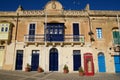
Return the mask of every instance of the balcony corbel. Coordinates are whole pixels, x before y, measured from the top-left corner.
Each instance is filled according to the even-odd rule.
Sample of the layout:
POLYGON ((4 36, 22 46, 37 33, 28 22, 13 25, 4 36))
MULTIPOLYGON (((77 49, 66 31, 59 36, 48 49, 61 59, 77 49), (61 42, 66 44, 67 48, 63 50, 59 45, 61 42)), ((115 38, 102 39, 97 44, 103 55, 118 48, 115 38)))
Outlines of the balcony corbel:
POLYGON ((74 43, 71 43, 72 48, 74 45, 74 43))
POLYGON ((61 44, 60 42, 60 46, 63 47, 64 45, 63 41, 61 44))
POLYGON ((35 46, 38 47, 38 43, 36 41, 35 46))

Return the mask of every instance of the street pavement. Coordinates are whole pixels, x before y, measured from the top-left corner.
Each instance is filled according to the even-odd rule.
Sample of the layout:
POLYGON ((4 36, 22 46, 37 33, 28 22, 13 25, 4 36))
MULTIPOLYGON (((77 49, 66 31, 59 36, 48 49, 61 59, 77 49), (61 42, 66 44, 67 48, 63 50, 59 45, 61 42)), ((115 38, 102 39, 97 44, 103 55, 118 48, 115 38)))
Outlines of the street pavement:
POLYGON ((0 80, 120 80, 120 74, 112 74, 108 73, 110 74, 106 73, 97 73, 93 76, 79 76, 78 73, 70 73, 66 74, 57 72, 53 72, 39 73, 36 71, 29 72, 19 71, 10 71, 0 70, 0 80))

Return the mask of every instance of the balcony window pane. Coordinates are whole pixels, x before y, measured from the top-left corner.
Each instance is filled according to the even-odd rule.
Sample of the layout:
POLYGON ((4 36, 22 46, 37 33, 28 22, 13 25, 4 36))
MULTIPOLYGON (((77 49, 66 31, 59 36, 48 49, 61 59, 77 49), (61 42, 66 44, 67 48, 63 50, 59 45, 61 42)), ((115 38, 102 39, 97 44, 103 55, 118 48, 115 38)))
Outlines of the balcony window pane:
POLYGON ((6 27, 5 30, 6 33, 8 31, 8 27, 6 27))
POLYGON ((53 34, 53 29, 50 29, 50 34, 53 34))
POLYGON ((4 27, 2 27, 1 30, 1 32, 4 32, 4 27))
POLYGON ((62 29, 59 29, 59 34, 63 34, 62 31, 62 29))
POLYGON ((55 29, 54 33, 57 34, 58 29, 55 29))

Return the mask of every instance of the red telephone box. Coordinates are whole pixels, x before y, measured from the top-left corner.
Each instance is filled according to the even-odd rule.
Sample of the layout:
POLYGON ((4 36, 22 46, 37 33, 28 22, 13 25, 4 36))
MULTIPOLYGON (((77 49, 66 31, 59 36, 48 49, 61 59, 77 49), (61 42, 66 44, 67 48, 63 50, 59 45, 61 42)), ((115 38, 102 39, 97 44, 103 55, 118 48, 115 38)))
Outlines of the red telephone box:
POLYGON ((91 53, 85 53, 84 56, 84 67, 85 75, 90 76, 94 75, 94 68, 93 57, 91 53))

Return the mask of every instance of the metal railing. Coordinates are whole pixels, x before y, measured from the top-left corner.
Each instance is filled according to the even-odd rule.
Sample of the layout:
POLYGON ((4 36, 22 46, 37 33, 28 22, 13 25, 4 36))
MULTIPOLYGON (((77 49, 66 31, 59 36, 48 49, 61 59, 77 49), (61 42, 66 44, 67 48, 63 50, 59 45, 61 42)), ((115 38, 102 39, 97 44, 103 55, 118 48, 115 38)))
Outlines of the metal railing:
POLYGON ((27 42, 31 42, 35 43, 36 42, 41 43, 46 41, 47 42, 75 42, 84 43, 85 42, 84 37, 83 35, 79 35, 75 36, 69 34, 65 35, 64 36, 64 40, 62 41, 51 41, 45 40, 44 34, 38 34, 34 35, 25 35, 24 37, 24 41, 27 42))

